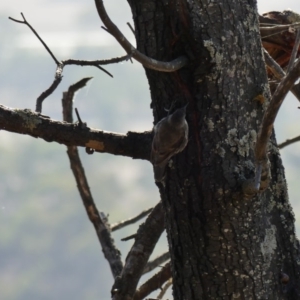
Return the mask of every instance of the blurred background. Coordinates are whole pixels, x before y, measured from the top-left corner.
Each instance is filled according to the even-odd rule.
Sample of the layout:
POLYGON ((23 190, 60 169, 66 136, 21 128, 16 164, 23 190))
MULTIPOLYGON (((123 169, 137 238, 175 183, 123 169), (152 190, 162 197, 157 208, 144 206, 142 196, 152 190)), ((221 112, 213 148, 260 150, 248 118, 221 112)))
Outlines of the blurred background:
MULTIPOLYGON (((7 132, 0 131, 0 299, 8 300, 63 299, 110 299, 110 290, 113 280, 108 264, 104 258, 93 227, 89 221, 83 208, 69 164, 65 146, 7 132)), ((28 21, 38 32, 59 60, 71 58, 88 60, 109 58, 125 55, 124 51, 110 35, 100 28, 102 24, 96 12, 93 1, 71 0, 13 0, 0 2, 0 104, 11 107, 35 109, 35 99, 52 83, 56 66, 52 59, 27 26, 7 20, 9 16, 21 20, 20 12, 23 12, 28 21)), ((143 68, 137 63, 126 62, 104 67, 114 75, 113 79, 94 67, 65 66, 63 80, 59 87, 43 104, 43 114, 61 121, 61 95, 70 85, 85 77, 94 77, 85 89, 76 94, 74 106, 78 108, 82 119, 91 127, 104 130, 119 132, 151 130, 153 124, 148 86, 143 68)), ((104 154, 88 155, 80 148, 81 156, 93 195, 99 210, 109 215, 110 224, 134 216, 142 210, 155 205, 159 200, 158 192, 153 180, 152 167, 148 162, 104 154)), ((290 199, 296 216, 298 233, 300 229, 300 204, 298 200, 299 187, 298 182, 300 161, 299 156, 300 142, 281 150, 282 157, 286 170, 290 199)), ((299 135, 299 102, 290 94, 282 108, 276 124, 276 132, 278 143, 299 135)), ((133 44, 135 39, 125 22, 133 23, 128 4, 125 0, 105 1, 106 7, 112 19, 133 44)), ((275 10, 281 11, 288 8, 300 13, 300 3, 296 0, 276 1, 258 0, 259 13, 275 10)), ((133 242, 120 242, 121 238, 136 233, 138 223, 113 233, 117 248, 121 249, 123 261, 133 242)), ((163 235, 151 258, 167 250, 166 239, 163 235)))

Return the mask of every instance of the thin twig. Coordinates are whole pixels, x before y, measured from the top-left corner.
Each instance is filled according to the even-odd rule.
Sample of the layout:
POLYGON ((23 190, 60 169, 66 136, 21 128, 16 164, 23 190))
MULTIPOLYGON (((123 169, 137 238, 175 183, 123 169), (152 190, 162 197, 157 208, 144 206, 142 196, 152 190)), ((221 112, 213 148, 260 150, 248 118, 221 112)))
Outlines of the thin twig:
POLYGON ((143 271, 143 274, 145 274, 151 271, 169 259, 170 259, 170 255, 169 251, 168 251, 159 256, 153 260, 149 262, 148 262, 143 271))
POLYGON ((15 22, 27 25, 43 45, 47 51, 53 59, 55 61, 56 65, 57 65, 61 64, 59 62, 54 55, 47 45, 42 39, 32 26, 28 23, 23 14, 22 12, 21 15, 23 19, 23 21, 17 20, 13 18, 9 17, 9 19, 15 22))
POLYGON ((75 108, 75 112, 78 120, 78 122, 81 126, 83 123, 81 119, 80 115, 77 108, 75 108))
POLYGON ((135 239, 137 236, 137 234, 133 234, 131 235, 121 239, 121 241, 127 241, 133 239, 135 239))
POLYGON ((295 40, 295 42, 292 53, 290 59, 287 69, 286 73, 287 72, 288 74, 294 64, 295 61, 298 54, 300 41, 300 31, 298 28, 295 40))
POLYGON ((145 266, 156 244, 164 229, 164 213, 162 204, 160 201, 153 209, 144 223, 140 226, 134 243, 128 255, 127 256, 125 265, 121 274, 116 280, 113 286, 112 291, 113 300, 118 300, 131 299, 135 293, 138 282, 140 279, 145 266))
POLYGON ((36 112, 41 113, 42 111, 42 104, 45 99, 54 92, 57 87, 60 83, 62 79, 62 75, 61 77, 56 77, 50 87, 46 90, 37 98, 36 103, 36 112))
POLYGON ((182 56, 170 62, 164 62, 153 59, 148 57, 137 50, 125 37, 118 28, 111 20, 108 15, 106 11, 102 0, 95 0, 96 7, 98 12, 99 16, 106 27, 109 33, 115 37, 115 38, 128 54, 132 53, 132 57, 141 63, 145 67, 159 71, 164 72, 173 72, 180 69, 185 66, 188 62, 187 56, 182 56))
POLYGON ((148 209, 141 212, 141 213, 134 217, 120 222, 115 224, 112 224, 111 227, 111 231, 115 231, 122 228, 126 226, 134 223, 138 221, 149 214, 153 209, 154 208, 150 208, 148 209))
POLYGON ((170 286, 171 286, 173 281, 172 282, 172 278, 170 278, 164 286, 160 292, 157 297, 157 299, 162 299, 165 294, 170 286))
POLYGON ((137 290, 134 295, 133 300, 141 300, 154 291, 162 287, 163 284, 171 278, 171 268, 170 263, 167 263, 161 270, 147 281, 141 286, 137 290))
MULTIPOLYGON (((116 247, 110 233, 106 218, 102 217, 97 208, 94 201, 90 190, 88 184, 83 167, 80 160, 78 150, 76 146, 67 146, 67 152, 70 162, 71 168, 73 172, 77 185, 80 194, 88 216, 94 226, 105 257, 108 261, 114 278, 120 274, 123 268, 120 252, 116 247)), ((71 123, 73 122, 72 113, 71 115, 73 99, 75 92, 84 87, 90 78, 85 78, 74 85, 70 86, 68 92, 64 92, 62 101, 64 121, 71 123)))
POLYGON ((278 147, 280 149, 281 149, 287 146, 300 141, 300 136, 297 136, 297 137, 290 139, 288 139, 284 142, 279 144, 278 147))
POLYGON ((135 36, 135 31, 131 24, 128 22, 127 23, 127 24, 130 29, 135 36))
POLYGON ((285 73, 278 63, 271 57, 267 50, 263 49, 264 51, 264 55, 265 61, 267 65, 277 79, 282 79, 285 75, 285 73))

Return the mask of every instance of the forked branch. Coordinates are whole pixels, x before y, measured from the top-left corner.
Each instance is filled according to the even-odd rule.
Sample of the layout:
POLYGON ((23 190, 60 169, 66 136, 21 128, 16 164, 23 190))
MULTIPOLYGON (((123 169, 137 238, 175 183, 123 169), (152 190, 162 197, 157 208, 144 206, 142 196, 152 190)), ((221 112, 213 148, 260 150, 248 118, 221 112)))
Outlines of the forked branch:
POLYGON ((270 174, 269 161, 267 156, 268 146, 269 140, 271 135, 275 120, 282 103, 290 89, 292 88, 295 82, 300 76, 300 60, 298 60, 291 68, 289 72, 281 81, 273 95, 269 105, 266 110, 262 121, 261 128, 258 135, 255 147, 255 177, 251 179, 247 180, 243 183, 243 191, 245 195, 252 196, 258 192, 263 190, 267 188, 269 183, 270 178, 270 174))
POLYGON ((19 20, 9 17, 9 19, 15 22, 27 25, 42 44, 50 55, 54 61, 57 66, 54 80, 48 89, 41 93, 41 95, 37 98, 36 103, 36 112, 42 113, 42 104, 45 99, 54 92, 60 83, 62 79, 62 75, 64 66, 69 65, 92 66, 96 67, 104 72, 111 77, 114 76, 102 67, 99 65, 105 65, 109 64, 118 63, 130 59, 131 55, 127 55, 120 57, 114 58, 106 60, 98 60, 90 61, 78 60, 70 59, 62 61, 58 61, 58 60, 50 49, 37 32, 24 17, 23 13, 21 13, 23 20, 19 20))
POLYGON ((161 270, 142 285, 136 292, 133 298, 133 300, 141 300, 154 291, 162 287, 164 283, 170 279, 171 277, 171 267, 170 263, 167 263, 161 270))
MULTIPOLYGON (((104 213, 100 214, 96 206, 91 193, 79 155, 78 150, 76 146, 67 146, 67 152, 70 162, 71 168, 73 172, 81 198, 88 216, 94 227, 103 251, 105 257, 108 261, 114 278, 121 273, 123 266, 120 251, 116 247, 106 220, 106 217, 103 217, 104 213)), ((69 87, 68 91, 63 94, 62 104, 63 108, 63 117, 64 121, 71 123, 73 122, 72 114, 73 98, 76 91, 85 86, 87 82, 91 78, 86 78, 69 87)))
POLYGON ((158 240, 164 229, 164 213, 162 205, 160 201, 153 209, 146 220, 144 224, 141 225, 137 233, 134 244, 131 249, 126 259, 125 265, 120 276, 116 278, 112 291, 113 300, 133 299, 132 298, 136 290, 137 285, 142 275, 145 266, 158 240))

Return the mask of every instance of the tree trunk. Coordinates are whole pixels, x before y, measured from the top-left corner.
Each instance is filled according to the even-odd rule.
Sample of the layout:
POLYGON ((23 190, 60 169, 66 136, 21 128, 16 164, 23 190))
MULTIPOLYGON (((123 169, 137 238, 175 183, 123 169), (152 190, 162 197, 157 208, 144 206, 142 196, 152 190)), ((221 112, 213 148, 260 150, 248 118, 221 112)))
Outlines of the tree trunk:
POLYGON ((163 73, 146 69, 151 92, 153 113, 156 122, 166 115, 164 108, 169 108, 173 102, 176 108, 188 103, 187 115, 190 131, 189 142, 185 151, 172 158, 167 169, 166 185, 159 185, 166 216, 166 223, 172 266, 174 299, 300 299, 299 279, 299 245, 295 236, 294 219, 288 198, 284 172, 274 135, 268 147, 272 178, 268 189, 251 199, 242 193, 241 183, 254 175, 254 145, 263 115, 270 97, 259 32, 258 15, 255 1, 237 0, 220 1, 148 0, 128 0, 132 10, 138 49, 149 56, 165 62, 184 54, 189 57, 190 65, 174 73, 163 73), (253 100, 258 95, 264 95, 264 103, 253 100))

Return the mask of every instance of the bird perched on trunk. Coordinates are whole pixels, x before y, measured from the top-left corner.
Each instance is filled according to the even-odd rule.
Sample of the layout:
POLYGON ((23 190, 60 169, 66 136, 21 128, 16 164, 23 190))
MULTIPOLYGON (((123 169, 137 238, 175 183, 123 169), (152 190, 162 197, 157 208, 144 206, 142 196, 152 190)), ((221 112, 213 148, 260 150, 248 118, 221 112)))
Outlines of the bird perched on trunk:
POLYGON ((186 105, 183 107, 178 109, 172 114, 168 114, 168 116, 159 121, 154 127, 154 135, 152 143, 151 156, 151 161, 154 167, 154 171, 155 181, 159 182, 163 180, 165 175, 165 168, 170 158, 176 154, 184 150, 188 142, 188 125, 185 119, 186 113, 186 105))

